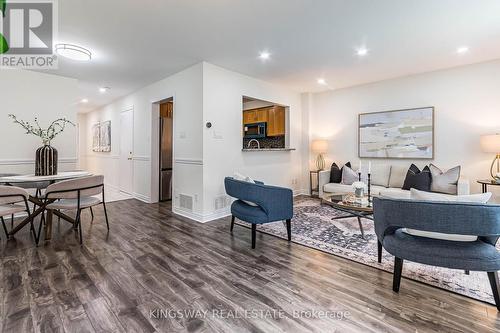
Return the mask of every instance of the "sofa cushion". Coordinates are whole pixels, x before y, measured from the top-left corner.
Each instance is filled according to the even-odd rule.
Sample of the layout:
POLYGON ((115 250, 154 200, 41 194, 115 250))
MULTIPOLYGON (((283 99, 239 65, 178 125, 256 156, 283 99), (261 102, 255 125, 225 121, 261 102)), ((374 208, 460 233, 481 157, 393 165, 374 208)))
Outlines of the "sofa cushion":
POLYGON ((406 190, 410 190, 410 188, 414 188, 420 190, 426 191, 430 191, 431 185, 431 175, 429 167, 426 165, 422 171, 413 163, 408 170, 402 189, 406 190))
POLYGON ((389 183, 389 187, 394 188, 402 188, 404 184, 404 180, 405 180, 408 169, 406 166, 400 166, 392 165, 391 168, 390 178, 389 183))
POLYGON ((355 182, 359 180, 359 176, 357 172, 355 171, 350 167, 346 165, 343 166, 342 171, 342 180, 341 182, 342 184, 351 185, 355 182))
POLYGON ((445 240, 440 240, 424 237, 413 236, 403 232, 400 228, 393 235, 386 235, 383 241, 383 247, 390 253, 404 259, 425 264, 456 269, 464 269, 482 271, 496 271, 500 269, 500 252, 496 250, 494 246, 479 240, 471 242, 460 242, 445 240))
POLYGON ((460 166, 457 166, 448 170, 444 172, 442 170, 431 163, 429 167, 431 174, 432 179, 431 186, 431 191, 436 192, 450 194, 457 194, 457 184, 460 177, 460 173, 461 169, 460 166))
POLYGON ((354 192, 354 188, 350 185, 334 183, 328 183, 330 184, 325 184, 323 188, 324 192, 335 193, 341 194, 342 193, 352 193, 354 192))
POLYGON ((372 166, 371 175, 371 184, 373 185, 377 185, 385 187, 389 187, 389 183, 391 172, 391 165, 385 165, 379 164, 381 165, 376 165, 372 166))
POLYGON ((384 197, 396 199, 410 199, 410 191, 401 189, 402 188, 395 188, 389 187, 391 188, 384 188, 380 189, 380 195, 384 197))
POLYGON ((342 178, 342 172, 340 168, 338 167, 336 163, 334 163, 331 165, 330 176, 330 183, 340 183, 342 178))
MULTIPOLYGON (((425 201, 458 202, 478 203, 485 204, 488 202, 492 195, 492 193, 488 193, 468 195, 458 196, 421 191, 414 189, 410 189, 410 199, 425 201)), ((477 240, 477 236, 471 235, 446 234, 442 233, 430 232, 407 228, 403 228, 402 231, 412 235, 437 239, 455 241, 468 242, 477 240)))

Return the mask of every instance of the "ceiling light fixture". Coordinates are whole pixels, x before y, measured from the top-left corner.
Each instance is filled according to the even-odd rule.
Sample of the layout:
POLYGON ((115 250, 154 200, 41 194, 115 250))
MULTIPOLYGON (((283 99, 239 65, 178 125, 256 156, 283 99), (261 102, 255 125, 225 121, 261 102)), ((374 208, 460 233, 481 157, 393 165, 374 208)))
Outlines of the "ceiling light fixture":
POLYGON ((470 49, 466 46, 463 46, 456 49, 458 50, 456 52, 459 54, 463 54, 468 52, 469 50, 470 49))
POLYGON ((108 87, 101 87, 100 89, 99 87, 99 92, 101 93, 105 93, 109 90, 111 89, 108 87))
POLYGON ((88 99, 85 98, 81 100, 81 103, 88 103, 88 99))
POLYGON ((358 56, 364 56, 368 54, 368 49, 365 47, 362 47, 358 48, 356 52, 358 56))
POLYGON ((92 58, 92 54, 89 50, 84 48, 77 45, 71 44, 62 43, 55 45, 55 51, 57 54, 69 59, 79 61, 90 61, 92 58))
POLYGON ((262 60, 269 60, 271 55, 269 52, 265 51, 264 51, 259 54, 259 58, 262 60))
POLYGON ((317 81, 318 84, 322 85, 326 85, 327 83, 325 79, 323 78, 318 78, 317 81))

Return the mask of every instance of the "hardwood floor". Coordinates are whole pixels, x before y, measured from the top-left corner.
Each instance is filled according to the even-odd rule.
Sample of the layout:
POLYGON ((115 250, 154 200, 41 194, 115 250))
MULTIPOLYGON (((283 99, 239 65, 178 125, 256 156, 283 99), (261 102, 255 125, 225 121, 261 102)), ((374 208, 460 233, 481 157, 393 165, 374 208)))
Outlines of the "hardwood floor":
POLYGON ((393 293, 391 274, 260 233, 257 237, 257 249, 251 250, 250 230, 236 225, 231 236, 229 218, 205 224, 196 223, 172 214, 168 204, 146 204, 133 199, 108 204, 111 232, 107 235, 102 209, 96 207, 94 223, 90 223, 90 214, 86 211, 83 218, 84 245, 80 246, 69 224, 55 221, 53 241, 34 248, 27 228, 14 239, 7 242, 2 233, 1 250, 0 330, 4 332, 279 332, 491 332, 500 330, 500 316, 493 306, 402 278, 400 294, 393 293), (180 310, 200 311, 187 318, 181 316, 180 310), (201 311, 208 311, 206 318, 201 311))

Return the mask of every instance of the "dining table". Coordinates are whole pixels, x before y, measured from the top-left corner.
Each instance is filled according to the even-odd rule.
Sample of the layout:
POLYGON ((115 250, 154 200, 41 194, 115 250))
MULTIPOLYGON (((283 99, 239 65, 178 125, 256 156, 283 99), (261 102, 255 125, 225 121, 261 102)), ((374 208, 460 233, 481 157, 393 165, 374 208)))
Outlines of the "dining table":
MULTIPOLYGON (((4 184, 12 186, 18 186, 23 184, 25 185, 33 183, 43 183, 52 184, 61 181, 91 176, 92 174, 86 171, 68 171, 66 172, 60 172, 55 175, 39 176, 32 174, 0 177, 0 184, 4 184)), ((11 237, 21 230, 21 229, 32 221, 38 216, 44 212, 46 206, 56 200, 52 199, 45 199, 36 195, 31 195, 30 193, 29 201, 34 204, 34 209, 29 216, 28 216, 18 225, 9 232, 7 236, 11 237)), ((59 211, 54 211, 53 214, 74 225, 76 223, 75 219, 59 211)), ((52 219, 45 224, 45 240, 50 240, 52 233, 52 219)))

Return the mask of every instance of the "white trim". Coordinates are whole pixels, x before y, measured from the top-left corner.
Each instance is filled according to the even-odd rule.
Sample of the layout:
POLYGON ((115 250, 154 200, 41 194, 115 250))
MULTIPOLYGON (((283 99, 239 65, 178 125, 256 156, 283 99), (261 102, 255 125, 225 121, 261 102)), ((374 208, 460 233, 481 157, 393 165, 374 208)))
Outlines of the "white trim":
POLYGON ((121 157, 118 155, 111 155, 107 154, 103 155, 97 154, 89 154, 84 156, 86 157, 84 158, 96 158, 113 159, 118 159, 121 157))
MULTIPOLYGON (((131 195, 138 200, 139 200, 146 203, 151 203, 151 198, 145 195, 138 193, 135 192, 131 194, 131 195)), ((124 193, 126 192, 120 191, 124 193)))
POLYGON ((150 156, 134 156, 131 158, 135 161, 149 161, 151 160, 150 156))
MULTIPOLYGON (((1 160, 0 161, 0 165, 18 165, 35 164, 35 160, 33 159, 3 159, 1 160)), ((58 159, 58 163, 65 163, 63 164, 72 163, 78 163, 78 158, 74 157, 76 158, 60 158, 58 159)))
POLYGON ((172 211, 173 213, 190 219, 197 222, 204 223, 203 216, 202 214, 192 212, 176 207, 172 207, 172 211))
POLYGON ((300 190, 294 190, 293 192, 293 196, 306 195, 310 196, 310 190, 302 189, 298 189, 300 190))
POLYGON ((229 207, 207 214, 202 214, 189 211, 183 209, 178 207, 172 207, 172 211, 173 213, 190 219, 197 222, 201 223, 205 223, 226 217, 231 215, 229 207))
POLYGON ((203 165, 203 160, 201 159, 180 158, 179 158, 175 158, 174 162, 178 164, 182 164, 197 165, 203 165))

